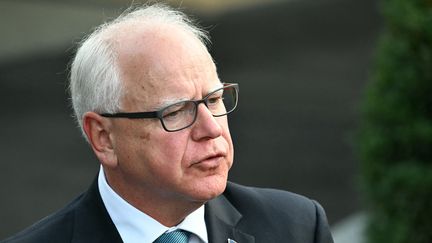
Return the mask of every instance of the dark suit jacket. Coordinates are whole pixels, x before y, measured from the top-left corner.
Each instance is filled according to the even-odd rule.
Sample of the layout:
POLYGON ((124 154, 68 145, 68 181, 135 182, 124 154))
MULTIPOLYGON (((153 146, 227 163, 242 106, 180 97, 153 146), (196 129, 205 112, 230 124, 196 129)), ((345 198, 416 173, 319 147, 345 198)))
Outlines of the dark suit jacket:
MULTIPOLYGON (((242 186, 229 182, 225 191, 222 195, 206 203, 205 210, 205 218, 210 243, 225 243, 229 237, 239 243, 253 242, 278 243, 319 243, 326 243, 333 242, 323 209, 316 202, 292 193, 270 189, 261 189, 242 186)), ((81 195, 63 209, 43 219, 29 228, 2 242, 7 243, 109 243, 123 242, 117 230, 105 208, 100 196, 96 180, 87 192, 81 195)))

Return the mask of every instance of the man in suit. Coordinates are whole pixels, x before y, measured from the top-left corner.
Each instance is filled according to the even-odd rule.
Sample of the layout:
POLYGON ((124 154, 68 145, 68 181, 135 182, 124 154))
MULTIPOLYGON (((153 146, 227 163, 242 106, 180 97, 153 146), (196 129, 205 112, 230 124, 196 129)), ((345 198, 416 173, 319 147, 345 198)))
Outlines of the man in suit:
POLYGON ((332 242, 325 214, 320 205, 314 201, 292 193, 269 189, 250 188, 227 182, 227 176, 233 162, 233 147, 226 115, 236 109, 238 97, 238 84, 223 83, 219 80, 214 63, 206 48, 207 35, 191 23, 185 15, 163 5, 149 5, 127 12, 115 20, 96 29, 79 47, 71 67, 70 90, 75 115, 84 135, 101 164, 99 174, 89 190, 61 210, 5 241, 10 242, 127 242, 182 242, 186 243, 253 242, 332 242))

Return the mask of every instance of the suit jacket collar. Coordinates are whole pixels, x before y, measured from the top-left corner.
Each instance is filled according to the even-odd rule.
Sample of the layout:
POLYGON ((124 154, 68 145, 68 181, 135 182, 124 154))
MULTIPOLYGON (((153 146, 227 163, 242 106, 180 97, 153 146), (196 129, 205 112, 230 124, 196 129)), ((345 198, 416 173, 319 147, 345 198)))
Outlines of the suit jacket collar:
POLYGON ((82 196, 80 205, 76 208, 75 215, 72 243, 91 243, 99 243, 106 242, 119 243, 123 242, 103 203, 99 191, 97 184, 97 178, 92 184, 89 190, 82 196))
MULTIPOLYGON (((123 242, 102 201, 97 184, 97 178, 92 184, 90 188, 76 203, 78 204, 75 212, 73 226, 72 243, 102 243, 104 242, 119 243, 123 242)), ((241 213, 228 201, 223 194, 218 197, 206 203, 205 208, 205 218, 209 243, 224 243, 231 239, 239 243, 255 243, 255 237, 240 230, 238 225, 242 217, 241 213)))
POLYGON ((243 232, 238 228, 238 224, 242 217, 241 213, 229 202, 223 194, 218 197, 206 203, 205 212, 205 219, 207 228, 209 243, 223 243, 228 242, 228 238, 239 243, 255 243, 255 237, 247 233, 243 232))

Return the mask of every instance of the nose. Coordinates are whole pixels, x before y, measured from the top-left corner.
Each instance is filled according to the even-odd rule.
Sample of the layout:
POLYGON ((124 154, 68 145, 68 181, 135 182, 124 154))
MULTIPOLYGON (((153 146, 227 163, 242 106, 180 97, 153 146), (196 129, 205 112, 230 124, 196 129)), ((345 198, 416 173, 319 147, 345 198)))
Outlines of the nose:
POLYGON ((223 119, 225 117, 215 118, 210 111, 205 105, 206 104, 200 103, 197 108, 197 117, 192 129, 192 138, 195 140, 207 139, 211 139, 216 138, 222 135, 222 127, 216 119, 223 119))

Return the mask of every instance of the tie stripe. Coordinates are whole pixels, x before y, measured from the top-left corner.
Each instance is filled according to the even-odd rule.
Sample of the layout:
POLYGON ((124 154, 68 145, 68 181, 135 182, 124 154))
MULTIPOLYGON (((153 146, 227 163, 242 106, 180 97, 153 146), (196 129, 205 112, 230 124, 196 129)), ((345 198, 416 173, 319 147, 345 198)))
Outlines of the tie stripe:
POLYGON ((171 232, 162 234, 161 236, 154 241, 154 243, 188 243, 189 237, 189 233, 185 231, 181 230, 176 230, 171 232))

